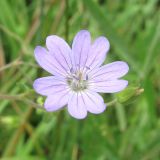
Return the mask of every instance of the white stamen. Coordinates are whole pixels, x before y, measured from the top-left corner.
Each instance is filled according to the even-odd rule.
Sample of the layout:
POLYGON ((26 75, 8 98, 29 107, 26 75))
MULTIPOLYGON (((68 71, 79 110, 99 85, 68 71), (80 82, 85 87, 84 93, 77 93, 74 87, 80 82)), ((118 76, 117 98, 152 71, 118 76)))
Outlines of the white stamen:
POLYGON ((67 78, 67 82, 69 86, 72 90, 77 92, 80 91, 87 89, 88 85, 88 76, 85 72, 84 70, 84 72, 79 69, 79 70, 74 71, 72 67, 70 70, 71 75, 68 77, 67 78))

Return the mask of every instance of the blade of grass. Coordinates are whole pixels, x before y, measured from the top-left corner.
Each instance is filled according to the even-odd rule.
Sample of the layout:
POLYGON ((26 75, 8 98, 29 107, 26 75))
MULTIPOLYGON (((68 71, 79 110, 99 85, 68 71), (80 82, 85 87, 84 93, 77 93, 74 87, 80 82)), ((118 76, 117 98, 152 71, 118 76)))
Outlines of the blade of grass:
POLYGON ((137 63, 131 55, 132 55, 132 51, 129 51, 127 47, 123 41, 123 38, 120 38, 117 33, 116 35, 116 30, 113 28, 112 23, 107 17, 106 15, 110 13, 105 13, 103 12, 96 3, 95 1, 91 0, 83 0, 84 5, 89 11, 93 17, 98 23, 103 32, 105 33, 111 42, 115 47, 115 49, 117 53, 118 54, 131 65, 132 69, 137 73, 139 73, 139 69, 137 63))

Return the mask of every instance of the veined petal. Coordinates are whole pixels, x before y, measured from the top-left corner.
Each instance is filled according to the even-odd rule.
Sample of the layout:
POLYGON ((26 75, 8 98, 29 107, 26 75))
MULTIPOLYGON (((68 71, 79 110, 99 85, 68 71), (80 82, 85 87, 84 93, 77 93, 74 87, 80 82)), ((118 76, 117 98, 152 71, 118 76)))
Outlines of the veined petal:
POLYGON ((109 93, 115 93, 120 91, 127 87, 128 83, 128 81, 124 80, 109 80, 107 81, 99 80, 97 81, 92 81, 92 82, 90 81, 89 85, 89 89, 92 90, 96 92, 109 93))
POLYGON ((67 90, 63 91, 62 91, 52 95, 49 95, 46 100, 44 104, 45 109, 49 112, 56 111, 60 109, 65 106, 68 102, 69 95, 69 91, 65 91, 67 90))
POLYGON ((128 64, 125 62, 121 61, 117 61, 112 63, 111 63, 103 66, 99 68, 97 68, 93 70, 89 73, 89 77, 93 80, 96 81, 101 80, 105 80, 103 81, 107 80, 116 79, 121 77, 125 75, 129 70, 128 64))
POLYGON ((83 100, 83 98, 80 93, 77 92, 76 94, 74 91, 70 97, 68 104, 68 111, 72 117, 73 116, 75 118, 80 119, 84 119, 87 115, 87 110, 83 100))
POLYGON ((59 63, 58 65, 53 55, 49 54, 47 50, 44 48, 40 46, 37 46, 34 51, 35 57, 36 60, 41 67, 50 73, 54 75, 64 76, 65 77, 67 73, 66 72, 63 68, 59 67, 59 63))
POLYGON ((92 113, 97 114, 104 112, 105 108, 106 110, 106 104, 105 106, 104 101, 103 99, 100 95, 95 92, 91 91, 87 91, 85 92, 81 95, 85 106, 86 106, 87 110, 92 113))
POLYGON ((67 86, 64 79, 60 79, 59 77, 51 76, 47 77, 45 77, 37 79, 34 81, 33 86, 37 93, 41 94, 42 95, 47 95, 56 94, 65 90, 67 90, 67 86))
POLYGON ((46 40, 46 45, 48 49, 50 54, 54 57, 54 61, 58 67, 67 72, 68 70, 69 72, 72 67, 71 52, 71 50, 68 44, 61 38, 55 35, 51 35, 53 36, 48 36, 46 40))
POLYGON ((85 65, 88 58, 88 54, 91 46, 91 39, 90 34, 89 32, 85 30, 81 30, 81 31, 77 33, 73 41, 72 48, 73 55, 74 65, 79 68, 84 67, 84 65, 85 65))
POLYGON ((99 67, 104 61, 107 53, 110 47, 109 41, 104 37, 103 36, 96 39, 91 47, 89 54, 89 58, 88 58, 86 66, 88 66, 90 68, 99 67))

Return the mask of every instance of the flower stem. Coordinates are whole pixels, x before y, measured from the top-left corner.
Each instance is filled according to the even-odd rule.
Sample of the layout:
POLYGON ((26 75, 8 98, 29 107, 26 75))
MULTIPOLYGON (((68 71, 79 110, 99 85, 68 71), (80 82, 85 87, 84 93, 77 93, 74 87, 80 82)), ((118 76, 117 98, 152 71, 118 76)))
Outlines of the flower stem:
POLYGON ((25 103, 32 106, 32 107, 37 108, 44 109, 42 106, 30 100, 25 97, 24 98, 25 94, 13 95, 5 95, 7 94, 3 95, 5 94, 0 94, 0 99, 9 100, 23 101, 25 103))
POLYGON ((115 99, 107 103, 104 103, 108 106, 112 106, 116 104, 117 103, 117 99, 115 99))

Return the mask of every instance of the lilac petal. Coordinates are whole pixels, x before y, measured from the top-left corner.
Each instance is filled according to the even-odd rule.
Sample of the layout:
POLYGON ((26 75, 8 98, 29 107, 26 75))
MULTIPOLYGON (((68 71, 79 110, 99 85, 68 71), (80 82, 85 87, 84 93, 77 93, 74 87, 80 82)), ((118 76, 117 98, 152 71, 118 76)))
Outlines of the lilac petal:
POLYGON ((55 94, 51 95, 48 96, 44 104, 45 109, 49 112, 56 111, 60 109, 66 105, 68 103, 69 93, 68 91, 61 91, 63 92, 59 92, 55 94))
POLYGON ((90 68, 99 67, 104 61, 107 53, 110 47, 109 41, 104 37, 103 36, 98 38, 97 38, 91 47, 89 54, 89 56, 86 66, 88 66, 90 68))
POLYGON ((72 93, 72 94, 69 100, 68 105, 68 110, 69 114, 75 118, 80 119, 84 119, 87 115, 87 110, 83 101, 83 99, 80 93, 72 93))
POLYGON ((121 77, 125 75, 129 70, 128 64, 125 62, 121 61, 117 61, 112 63, 111 63, 103 66, 99 68, 95 69, 89 73, 89 77, 93 80, 95 81, 102 80, 106 81, 107 80, 116 79, 121 77))
POLYGON ((72 48, 73 56, 74 64, 77 68, 78 65, 78 68, 84 67, 88 58, 88 54, 91 44, 91 39, 90 34, 89 32, 85 30, 81 30, 81 31, 77 33, 73 41, 72 48))
POLYGON ((100 95, 95 92, 89 91, 85 92, 84 92, 82 96, 83 96, 83 100, 84 104, 89 112, 96 114, 98 114, 104 112, 105 108, 106 110, 106 104, 105 106, 104 101, 103 99, 100 95))
POLYGON ((67 89, 67 86, 64 79, 60 79, 59 77, 51 76, 47 77, 45 77, 37 79, 34 81, 33 86, 37 93, 42 94, 40 95, 44 95, 57 94, 59 92, 61 92, 67 89))
POLYGON ((71 50, 68 44, 61 38, 55 35, 51 35, 53 36, 48 36, 46 40, 46 44, 50 54, 52 54, 52 55, 54 58, 56 62, 56 65, 63 70, 70 71, 71 67, 72 69, 71 51, 71 50))
POLYGON ((58 66, 57 62, 56 62, 54 57, 50 54, 48 53, 46 49, 40 46, 37 46, 34 51, 35 57, 36 60, 41 67, 50 73, 54 75, 62 76, 66 76, 66 74, 67 74, 65 70, 58 66))
POLYGON ((124 80, 110 80, 106 81, 100 80, 98 81, 93 81, 89 83, 89 88, 94 91, 96 92, 109 93, 115 93, 120 91, 127 87, 128 83, 128 81, 124 80))

